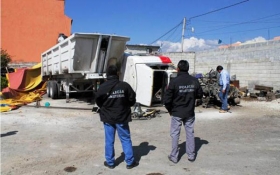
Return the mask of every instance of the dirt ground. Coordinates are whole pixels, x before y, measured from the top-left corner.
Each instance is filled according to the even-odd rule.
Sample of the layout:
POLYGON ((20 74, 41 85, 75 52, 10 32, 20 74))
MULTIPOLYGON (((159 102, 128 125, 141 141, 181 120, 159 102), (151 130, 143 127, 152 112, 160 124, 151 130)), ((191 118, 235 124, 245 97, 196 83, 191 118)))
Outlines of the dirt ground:
POLYGON ((90 109, 94 106, 86 101, 71 99, 71 103, 65 103, 65 99, 55 100, 44 98, 41 102, 42 107, 48 101, 52 107, 65 107, 63 108, 47 108, 43 107, 36 108, 34 103, 6 113, 1 113, 1 175, 64 175, 68 174, 75 175, 102 175, 115 174, 124 175, 128 174, 141 175, 181 175, 185 174, 200 175, 238 175, 242 174, 255 175, 278 175, 280 171, 280 99, 269 102, 247 101, 242 100, 240 105, 231 107, 232 113, 219 114, 218 109, 197 107, 196 112, 195 137, 197 154, 196 161, 192 163, 187 160, 187 156, 184 154, 185 134, 182 129, 180 144, 180 160, 176 165, 166 159, 171 149, 171 140, 169 134, 170 117, 163 107, 157 107, 161 112, 161 117, 157 117, 150 120, 133 120, 130 124, 134 151, 136 159, 141 164, 133 169, 127 171, 120 143, 117 136, 115 146, 117 167, 112 170, 103 166, 104 158, 104 139, 103 126, 99 119, 99 115, 94 113, 90 109))

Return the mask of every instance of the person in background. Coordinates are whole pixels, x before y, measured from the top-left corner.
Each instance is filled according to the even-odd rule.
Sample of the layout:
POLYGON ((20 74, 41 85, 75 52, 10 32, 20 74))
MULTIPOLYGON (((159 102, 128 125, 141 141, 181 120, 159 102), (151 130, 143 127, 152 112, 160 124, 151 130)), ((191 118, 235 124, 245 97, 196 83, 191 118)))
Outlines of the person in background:
POLYGON ((66 39, 67 37, 65 34, 61 33, 58 35, 57 43, 59 43, 66 39))
POLYGON ((189 69, 189 65, 188 61, 184 60, 180 60, 177 67, 178 74, 177 77, 171 80, 165 93, 164 100, 164 104, 166 108, 171 116, 171 120, 170 135, 172 139, 172 149, 170 155, 168 155, 168 158, 171 162, 176 163, 178 162, 178 156, 179 152, 178 145, 180 134, 181 126, 183 122, 186 134, 186 152, 189 161, 193 162, 195 159, 195 144, 194 133, 195 111, 194 113, 196 99, 202 98, 203 92, 201 87, 197 79, 188 73, 189 69))
POLYGON ((219 81, 220 90, 219 93, 219 97, 221 101, 222 104, 221 109, 219 112, 221 113, 225 113, 228 112, 229 108, 228 101, 228 95, 230 87, 230 77, 229 73, 225 70, 224 70, 222 66, 218 65, 216 69, 219 74, 220 74, 219 81))
POLYGON ((100 120, 103 122, 105 134, 105 160, 104 165, 112 170, 115 166, 115 152, 114 148, 115 136, 116 130, 121 142, 124 154, 125 154, 126 168, 129 169, 136 167, 139 163, 135 161, 134 156, 129 125, 128 123, 132 121, 131 118, 131 106, 135 105, 136 99, 136 94, 128 83, 119 81, 118 72, 117 66, 112 65, 107 68, 106 76, 107 74, 107 81, 101 84, 96 94, 96 103, 100 109, 99 112, 100 116, 100 120))

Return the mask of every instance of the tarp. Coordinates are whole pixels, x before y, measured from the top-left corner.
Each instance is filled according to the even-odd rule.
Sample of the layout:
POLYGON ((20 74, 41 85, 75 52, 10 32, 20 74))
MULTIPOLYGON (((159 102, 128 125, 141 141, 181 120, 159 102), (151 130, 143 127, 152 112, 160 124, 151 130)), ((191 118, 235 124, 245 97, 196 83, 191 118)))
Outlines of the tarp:
POLYGON ((21 106, 32 102, 41 100, 42 96, 46 93, 46 83, 42 81, 41 74, 41 64, 37 64, 31 68, 26 68, 16 69, 16 71, 15 72, 6 74, 9 83, 7 88, 3 89, 1 93, 2 98, 6 98, 4 100, 0 100, 1 113, 2 112, 11 111, 9 110, 15 109, 21 106))
POLYGON ((18 91, 22 91, 24 92, 32 90, 38 86, 41 82, 42 81, 41 74, 41 63, 36 65, 31 68, 26 68, 16 69, 15 72, 6 74, 7 79, 9 83, 8 87, 11 89, 18 91))

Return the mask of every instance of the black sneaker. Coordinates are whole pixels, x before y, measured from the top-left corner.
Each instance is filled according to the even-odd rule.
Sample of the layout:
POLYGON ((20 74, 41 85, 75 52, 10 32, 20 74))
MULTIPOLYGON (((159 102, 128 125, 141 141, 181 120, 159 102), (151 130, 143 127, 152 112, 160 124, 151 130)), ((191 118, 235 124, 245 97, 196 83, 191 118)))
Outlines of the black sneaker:
POLYGON ((195 160, 195 158, 191 159, 189 158, 187 159, 191 162, 194 162, 195 160))
POLYGON ((109 165, 105 160, 104 162, 104 166, 110 168, 110 169, 114 169, 115 167, 115 165, 109 165))
POLYGON ((126 167, 127 169, 131 169, 138 166, 140 164, 138 162, 134 161, 131 165, 127 165, 126 167))
POLYGON ((169 161, 174 162, 172 163, 176 164, 178 163, 172 160, 170 154, 168 157, 169 161))

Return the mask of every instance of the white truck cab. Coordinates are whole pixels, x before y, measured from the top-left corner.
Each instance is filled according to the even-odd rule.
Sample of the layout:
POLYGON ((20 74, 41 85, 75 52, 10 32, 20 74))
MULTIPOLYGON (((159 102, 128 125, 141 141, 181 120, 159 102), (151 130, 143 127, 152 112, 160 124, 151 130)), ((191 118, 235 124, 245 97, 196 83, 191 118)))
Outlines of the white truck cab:
POLYGON ((147 106, 163 105, 163 97, 166 90, 167 86, 171 79, 177 75, 177 71, 173 65, 169 57, 163 56, 147 55, 143 56, 137 55, 126 55, 124 59, 123 58, 124 64, 123 62, 120 75, 120 79, 130 84, 136 93, 136 101, 142 105, 147 106))

